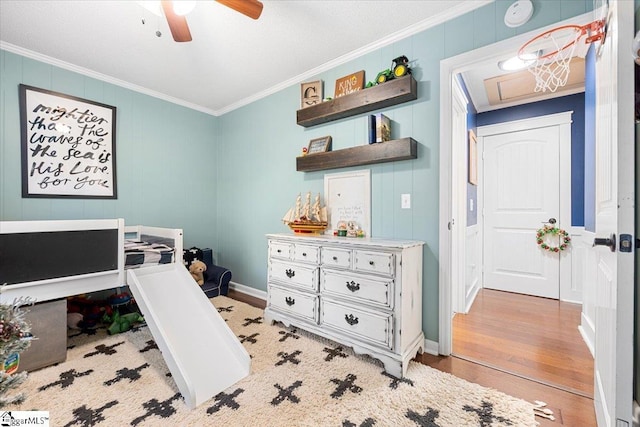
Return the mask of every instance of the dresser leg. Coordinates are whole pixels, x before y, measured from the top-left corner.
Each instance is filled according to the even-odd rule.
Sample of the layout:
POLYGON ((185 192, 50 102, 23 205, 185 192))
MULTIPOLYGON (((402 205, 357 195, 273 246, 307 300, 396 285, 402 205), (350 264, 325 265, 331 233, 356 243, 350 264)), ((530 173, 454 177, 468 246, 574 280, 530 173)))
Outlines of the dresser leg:
POLYGON ((399 379, 403 377, 403 369, 402 364, 395 361, 383 361, 386 373, 395 377, 399 379))

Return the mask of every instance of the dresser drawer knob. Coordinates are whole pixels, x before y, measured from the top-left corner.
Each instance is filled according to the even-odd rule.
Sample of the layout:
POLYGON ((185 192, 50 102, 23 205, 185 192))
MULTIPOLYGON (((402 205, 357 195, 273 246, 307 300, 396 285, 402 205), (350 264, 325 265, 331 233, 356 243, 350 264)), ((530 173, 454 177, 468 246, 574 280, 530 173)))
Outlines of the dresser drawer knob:
POLYGON ((281 253, 283 251, 281 249, 277 249, 277 253, 281 253))
POLYGON ((345 315, 345 321, 350 325, 355 325, 359 323, 359 321, 358 317, 353 316, 353 314, 347 314, 349 315, 345 315))
POLYGON ((285 300, 286 304, 290 306, 293 306, 295 303, 295 299, 290 297, 286 297, 285 300))
POLYGON ((339 259, 335 256, 333 256, 332 259, 333 261, 337 261, 339 259))
POLYGON ((346 288, 352 292, 355 292, 359 290, 360 288, 360 284, 353 281, 349 282, 346 282, 346 288))
POLYGON ((286 276, 289 278, 291 278, 295 276, 295 271, 294 271, 291 269, 287 269, 285 272, 286 276))
POLYGON ((369 261, 369 265, 373 266, 374 265, 374 261, 370 260, 372 261, 369 261))
POLYGON ((306 252, 301 254, 303 255, 301 256, 306 257, 307 256, 306 252))

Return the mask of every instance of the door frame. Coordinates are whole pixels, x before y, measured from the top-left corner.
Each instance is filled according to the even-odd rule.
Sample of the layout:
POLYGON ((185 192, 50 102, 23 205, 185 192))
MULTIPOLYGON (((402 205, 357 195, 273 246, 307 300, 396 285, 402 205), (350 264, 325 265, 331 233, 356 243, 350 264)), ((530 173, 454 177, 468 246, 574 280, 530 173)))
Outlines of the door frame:
POLYGON ((466 196, 455 201, 452 196, 454 179, 451 171, 460 168, 460 163, 465 163, 465 159, 453 159, 451 146, 452 136, 452 117, 451 117, 453 82, 456 74, 463 72, 488 61, 497 61, 506 53, 515 53, 520 46, 535 36, 547 30, 569 23, 583 25, 593 21, 593 13, 589 12, 508 39, 449 58, 440 61, 440 117, 439 198, 439 324, 438 353, 442 355, 450 355, 452 348, 452 279, 452 270, 458 267, 460 260, 452 257, 452 238, 457 233, 452 233, 452 229, 458 226, 466 226, 466 210, 464 210, 464 218, 454 218, 459 203, 466 203, 466 196), (458 168, 453 167, 453 161, 458 162, 458 168))
MULTIPOLYGON (((464 131, 458 126, 452 130, 452 158, 466 158, 467 152, 468 131, 467 127, 469 101, 465 95, 460 83, 456 78, 452 80, 452 116, 455 109, 464 116, 464 131)), ((466 263, 458 263, 457 268, 451 271, 452 283, 458 284, 452 288, 452 317, 455 312, 466 312, 466 263)), ((458 211, 454 217, 459 218, 460 226, 451 228, 455 241, 462 243, 452 247, 452 259, 466 258, 466 203, 457 203, 458 211)), ((452 162, 452 167, 458 169, 452 169, 453 187, 452 199, 461 199, 466 200, 467 196, 467 163, 452 162)))
MULTIPOLYGON (((499 123, 477 127, 479 162, 478 172, 480 176, 484 176, 484 156, 485 138, 490 136, 508 133, 548 127, 559 127, 559 150, 560 154, 559 165, 559 201, 558 224, 572 235, 571 194, 571 145, 572 141, 571 128, 573 110, 559 113, 499 123)), ((560 268, 559 275, 559 299, 563 301, 563 293, 562 284, 571 288, 572 257, 570 252, 559 253, 560 268)), ((482 209, 485 205, 485 188, 482 184, 478 189, 478 199, 482 201, 482 209)), ((483 250, 482 263, 482 287, 484 287, 484 252, 483 250)), ((482 222, 481 240, 484 245, 484 218, 482 222)))

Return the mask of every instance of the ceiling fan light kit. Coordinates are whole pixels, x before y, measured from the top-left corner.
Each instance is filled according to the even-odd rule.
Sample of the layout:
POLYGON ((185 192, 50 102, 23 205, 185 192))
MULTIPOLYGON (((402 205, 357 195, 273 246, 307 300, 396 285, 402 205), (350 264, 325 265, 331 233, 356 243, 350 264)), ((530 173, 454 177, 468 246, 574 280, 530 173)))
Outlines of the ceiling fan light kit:
MULTIPOLYGON (((189 28, 185 15, 193 11, 196 5, 196 1, 186 0, 163 0, 159 2, 155 1, 143 1, 137 2, 150 11, 160 16, 159 10, 163 11, 166 18, 173 37, 176 42, 188 42, 192 40, 191 34, 189 28)), ((263 6, 262 2, 255 0, 215 0, 219 3, 255 20, 259 18, 262 12, 263 6)))
POLYGON ((175 13, 172 1, 168 1, 162 0, 162 7, 167 19, 168 24, 173 37, 176 42, 187 42, 192 40, 191 34, 185 17, 175 13))
POLYGON ((184 16, 188 14, 194 10, 196 6, 196 1, 192 0, 183 0, 179 1, 175 0, 173 2, 173 10, 175 14, 180 16, 184 16))
MULTIPOLYGON (((172 6, 174 13, 180 16, 184 16, 192 12, 195 8, 198 2, 194 0, 173 0, 168 2, 173 4, 172 6)), ((142 0, 136 2, 155 15, 161 17, 163 16, 163 11, 162 0, 142 0)))

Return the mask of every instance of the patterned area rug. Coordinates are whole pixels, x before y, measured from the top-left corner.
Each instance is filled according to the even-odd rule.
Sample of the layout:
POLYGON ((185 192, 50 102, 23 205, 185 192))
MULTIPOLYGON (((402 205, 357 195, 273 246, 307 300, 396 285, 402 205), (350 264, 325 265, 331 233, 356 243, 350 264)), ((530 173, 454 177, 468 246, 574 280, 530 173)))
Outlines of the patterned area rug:
MULTIPOLYGON (((50 412, 51 426, 384 426, 535 426, 533 407, 527 402, 463 380, 412 361, 405 378, 397 379, 385 374, 381 363, 367 356, 356 356, 350 349, 295 329, 264 323, 262 310, 222 296, 211 301, 252 356, 251 375, 193 410, 187 408, 147 327, 111 336, 100 330, 93 335, 71 331, 67 361, 32 373, 20 389, 28 394, 26 402, 15 410, 44 410, 50 412)), ((213 365, 210 369, 225 369, 213 365)))

